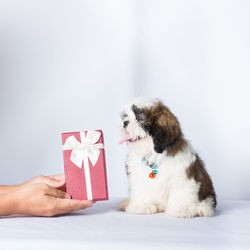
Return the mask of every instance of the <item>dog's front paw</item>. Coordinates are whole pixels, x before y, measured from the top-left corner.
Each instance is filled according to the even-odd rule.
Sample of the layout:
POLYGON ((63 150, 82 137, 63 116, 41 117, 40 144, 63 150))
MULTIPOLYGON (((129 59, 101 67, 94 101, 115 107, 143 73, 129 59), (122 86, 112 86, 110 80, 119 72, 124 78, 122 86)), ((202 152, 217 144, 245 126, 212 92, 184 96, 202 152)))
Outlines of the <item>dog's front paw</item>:
POLYGON ((128 207, 129 199, 130 198, 128 198, 124 200, 119 203, 118 208, 123 211, 126 211, 127 205, 128 207))
POLYGON ((191 218, 197 216, 197 214, 196 210, 194 206, 193 207, 191 206, 181 206, 183 207, 168 208, 166 212, 168 216, 179 218, 191 218))
POLYGON ((157 207, 153 204, 142 204, 138 205, 140 204, 129 203, 125 211, 128 213, 137 214, 153 214, 157 212, 157 207))

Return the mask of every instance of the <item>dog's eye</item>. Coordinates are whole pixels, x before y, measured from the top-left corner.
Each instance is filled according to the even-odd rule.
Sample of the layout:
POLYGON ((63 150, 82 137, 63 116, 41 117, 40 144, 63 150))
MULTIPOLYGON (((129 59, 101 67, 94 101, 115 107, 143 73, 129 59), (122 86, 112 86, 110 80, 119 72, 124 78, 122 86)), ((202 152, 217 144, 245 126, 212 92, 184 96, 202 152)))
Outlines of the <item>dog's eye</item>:
POLYGON ((143 119, 143 114, 137 114, 136 118, 138 122, 141 122, 143 119))
POLYGON ((128 117, 128 115, 124 112, 121 113, 121 118, 122 120, 128 117))
POLYGON ((123 126, 124 128, 128 126, 129 122, 130 121, 124 121, 123 126))

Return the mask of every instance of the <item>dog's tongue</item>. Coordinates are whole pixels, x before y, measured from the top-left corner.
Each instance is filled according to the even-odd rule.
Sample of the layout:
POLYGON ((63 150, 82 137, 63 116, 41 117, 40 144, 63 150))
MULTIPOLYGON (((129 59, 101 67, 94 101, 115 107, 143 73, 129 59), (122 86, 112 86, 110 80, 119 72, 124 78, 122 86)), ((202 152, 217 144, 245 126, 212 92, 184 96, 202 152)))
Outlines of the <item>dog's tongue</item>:
POLYGON ((128 141, 132 139, 133 138, 129 135, 127 135, 127 136, 120 140, 119 143, 119 144, 123 144, 123 143, 128 141))

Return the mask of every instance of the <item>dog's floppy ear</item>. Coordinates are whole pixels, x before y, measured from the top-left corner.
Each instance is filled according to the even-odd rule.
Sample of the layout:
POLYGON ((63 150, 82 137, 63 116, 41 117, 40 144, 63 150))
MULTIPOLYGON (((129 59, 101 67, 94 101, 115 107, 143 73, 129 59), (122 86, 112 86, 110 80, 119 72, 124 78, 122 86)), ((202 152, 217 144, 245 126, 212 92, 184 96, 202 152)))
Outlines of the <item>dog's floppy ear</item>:
POLYGON ((181 136, 181 132, 180 125, 177 119, 171 112, 168 108, 161 103, 157 104, 153 111, 154 116, 154 120, 152 129, 151 130, 151 135, 153 139, 154 144, 154 148, 157 153, 162 153, 165 149, 169 149, 175 145, 177 143, 181 136))

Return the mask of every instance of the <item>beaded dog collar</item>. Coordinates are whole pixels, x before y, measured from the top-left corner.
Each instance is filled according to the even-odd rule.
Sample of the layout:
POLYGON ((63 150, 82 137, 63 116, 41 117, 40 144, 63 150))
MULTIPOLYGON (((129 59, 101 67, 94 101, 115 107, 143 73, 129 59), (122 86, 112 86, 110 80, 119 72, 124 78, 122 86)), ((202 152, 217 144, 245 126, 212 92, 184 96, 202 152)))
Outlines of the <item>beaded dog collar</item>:
POLYGON ((158 173, 158 171, 156 170, 158 167, 159 166, 155 163, 151 163, 145 158, 147 157, 143 157, 142 159, 142 163, 147 166, 151 168, 152 170, 152 171, 149 175, 149 177, 153 179, 154 178, 155 178, 158 173))

